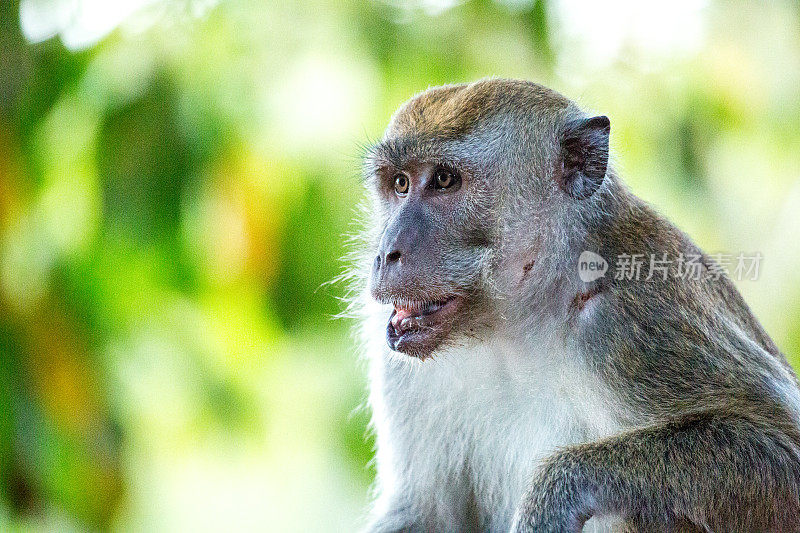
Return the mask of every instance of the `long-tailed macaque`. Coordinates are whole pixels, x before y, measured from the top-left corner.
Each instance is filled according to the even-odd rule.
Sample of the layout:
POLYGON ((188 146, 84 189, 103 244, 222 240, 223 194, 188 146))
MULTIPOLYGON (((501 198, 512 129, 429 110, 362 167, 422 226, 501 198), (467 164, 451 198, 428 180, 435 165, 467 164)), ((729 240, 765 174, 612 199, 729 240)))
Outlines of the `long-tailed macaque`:
POLYGON ((369 532, 576 532, 596 529, 634 532, 800 532, 800 392, 792 369, 722 270, 685 235, 628 190, 609 162, 610 119, 586 114, 575 103, 546 87, 523 81, 491 79, 468 84, 437 87, 415 96, 395 113, 382 140, 368 151, 364 166, 374 214, 363 265, 363 326, 370 365, 370 402, 377 439, 377 495, 369 532), (620 257, 644 259, 642 273, 612 271, 620 257), (661 261, 656 275, 645 275, 652 258, 661 261), (694 256, 694 276, 685 268, 694 256))

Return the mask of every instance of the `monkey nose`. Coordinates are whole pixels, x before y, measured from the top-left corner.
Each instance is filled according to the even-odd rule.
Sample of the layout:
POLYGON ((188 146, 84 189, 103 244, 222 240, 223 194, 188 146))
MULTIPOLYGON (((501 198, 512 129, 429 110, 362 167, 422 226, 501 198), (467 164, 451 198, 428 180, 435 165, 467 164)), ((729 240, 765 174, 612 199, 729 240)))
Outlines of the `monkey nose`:
POLYGON ((396 249, 387 253, 383 253, 376 256, 374 262, 374 267, 375 271, 380 271, 382 266, 385 269, 390 267, 394 263, 398 263, 403 253, 396 249))
POLYGON ((399 261, 401 257, 401 253, 400 251, 395 249, 387 254, 386 253, 385 261, 387 265, 391 263, 397 262, 399 261))

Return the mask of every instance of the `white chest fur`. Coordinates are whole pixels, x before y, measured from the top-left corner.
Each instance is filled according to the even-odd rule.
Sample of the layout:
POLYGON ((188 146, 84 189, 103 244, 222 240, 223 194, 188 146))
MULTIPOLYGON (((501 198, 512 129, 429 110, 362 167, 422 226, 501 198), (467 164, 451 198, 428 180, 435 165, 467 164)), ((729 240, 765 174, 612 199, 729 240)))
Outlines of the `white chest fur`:
POLYGON ((447 518, 448 508, 471 500, 477 509, 479 522, 489 531, 507 531, 518 503, 537 464, 557 447, 596 439, 619 429, 609 408, 610 396, 599 381, 582 367, 575 355, 551 348, 519 348, 497 342, 452 350, 425 362, 410 360, 404 356, 384 354, 373 362, 371 399, 378 436, 378 456, 379 480, 386 504, 400 492, 423 500, 423 505, 442 507, 432 512, 447 518))

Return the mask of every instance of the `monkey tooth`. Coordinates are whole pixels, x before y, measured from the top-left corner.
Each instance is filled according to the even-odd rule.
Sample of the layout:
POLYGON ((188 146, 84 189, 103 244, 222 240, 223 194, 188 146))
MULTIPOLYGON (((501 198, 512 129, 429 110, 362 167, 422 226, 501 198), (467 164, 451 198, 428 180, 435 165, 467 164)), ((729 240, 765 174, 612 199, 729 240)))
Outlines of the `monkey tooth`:
POLYGON ((405 302, 401 304, 395 304, 393 313, 389 320, 390 326, 396 334, 400 334, 414 330, 430 328, 438 322, 437 313, 446 307, 451 308, 448 304, 455 301, 455 296, 445 300, 432 302, 405 302))
POLYGON ((449 299, 444 301, 425 303, 399 305, 395 305, 395 319, 399 321, 417 316, 424 316, 434 313, 442 308, 449 299))

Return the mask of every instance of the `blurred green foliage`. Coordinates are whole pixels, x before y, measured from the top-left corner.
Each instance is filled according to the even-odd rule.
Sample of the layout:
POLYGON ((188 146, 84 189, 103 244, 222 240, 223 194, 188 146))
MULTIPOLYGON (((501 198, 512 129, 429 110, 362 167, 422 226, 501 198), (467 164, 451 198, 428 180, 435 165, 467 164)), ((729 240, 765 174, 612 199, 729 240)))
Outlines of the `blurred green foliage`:
POLYGON ((540 0, 296 2, 166 0, 126 11, 145 2, 84 2, 84 12, 60 9, 82 2, 25 0, 0 3, 0 530, 263 531, 352 531, 362 518, 372 477, 363 372, 347 320, 335 320, 346 288, 325 283, 341 273, 346 234, 354 231, 354 206, 360 201, 359 146, 378 138, 393 109, 412 94, 431 85, 495 75, 529 78, 552 86, 611 116, 618 162, 633 189, 672 217, 709 251, 764 253, 760 280, 739 286, 792 362, 800 362, 800 180, 800 14, 795 3, 681 2, 648 15, 636 2, 615 2, 603 7, 540 0), (104 31, 92 33, 115 8, 124 13, 104 31))

